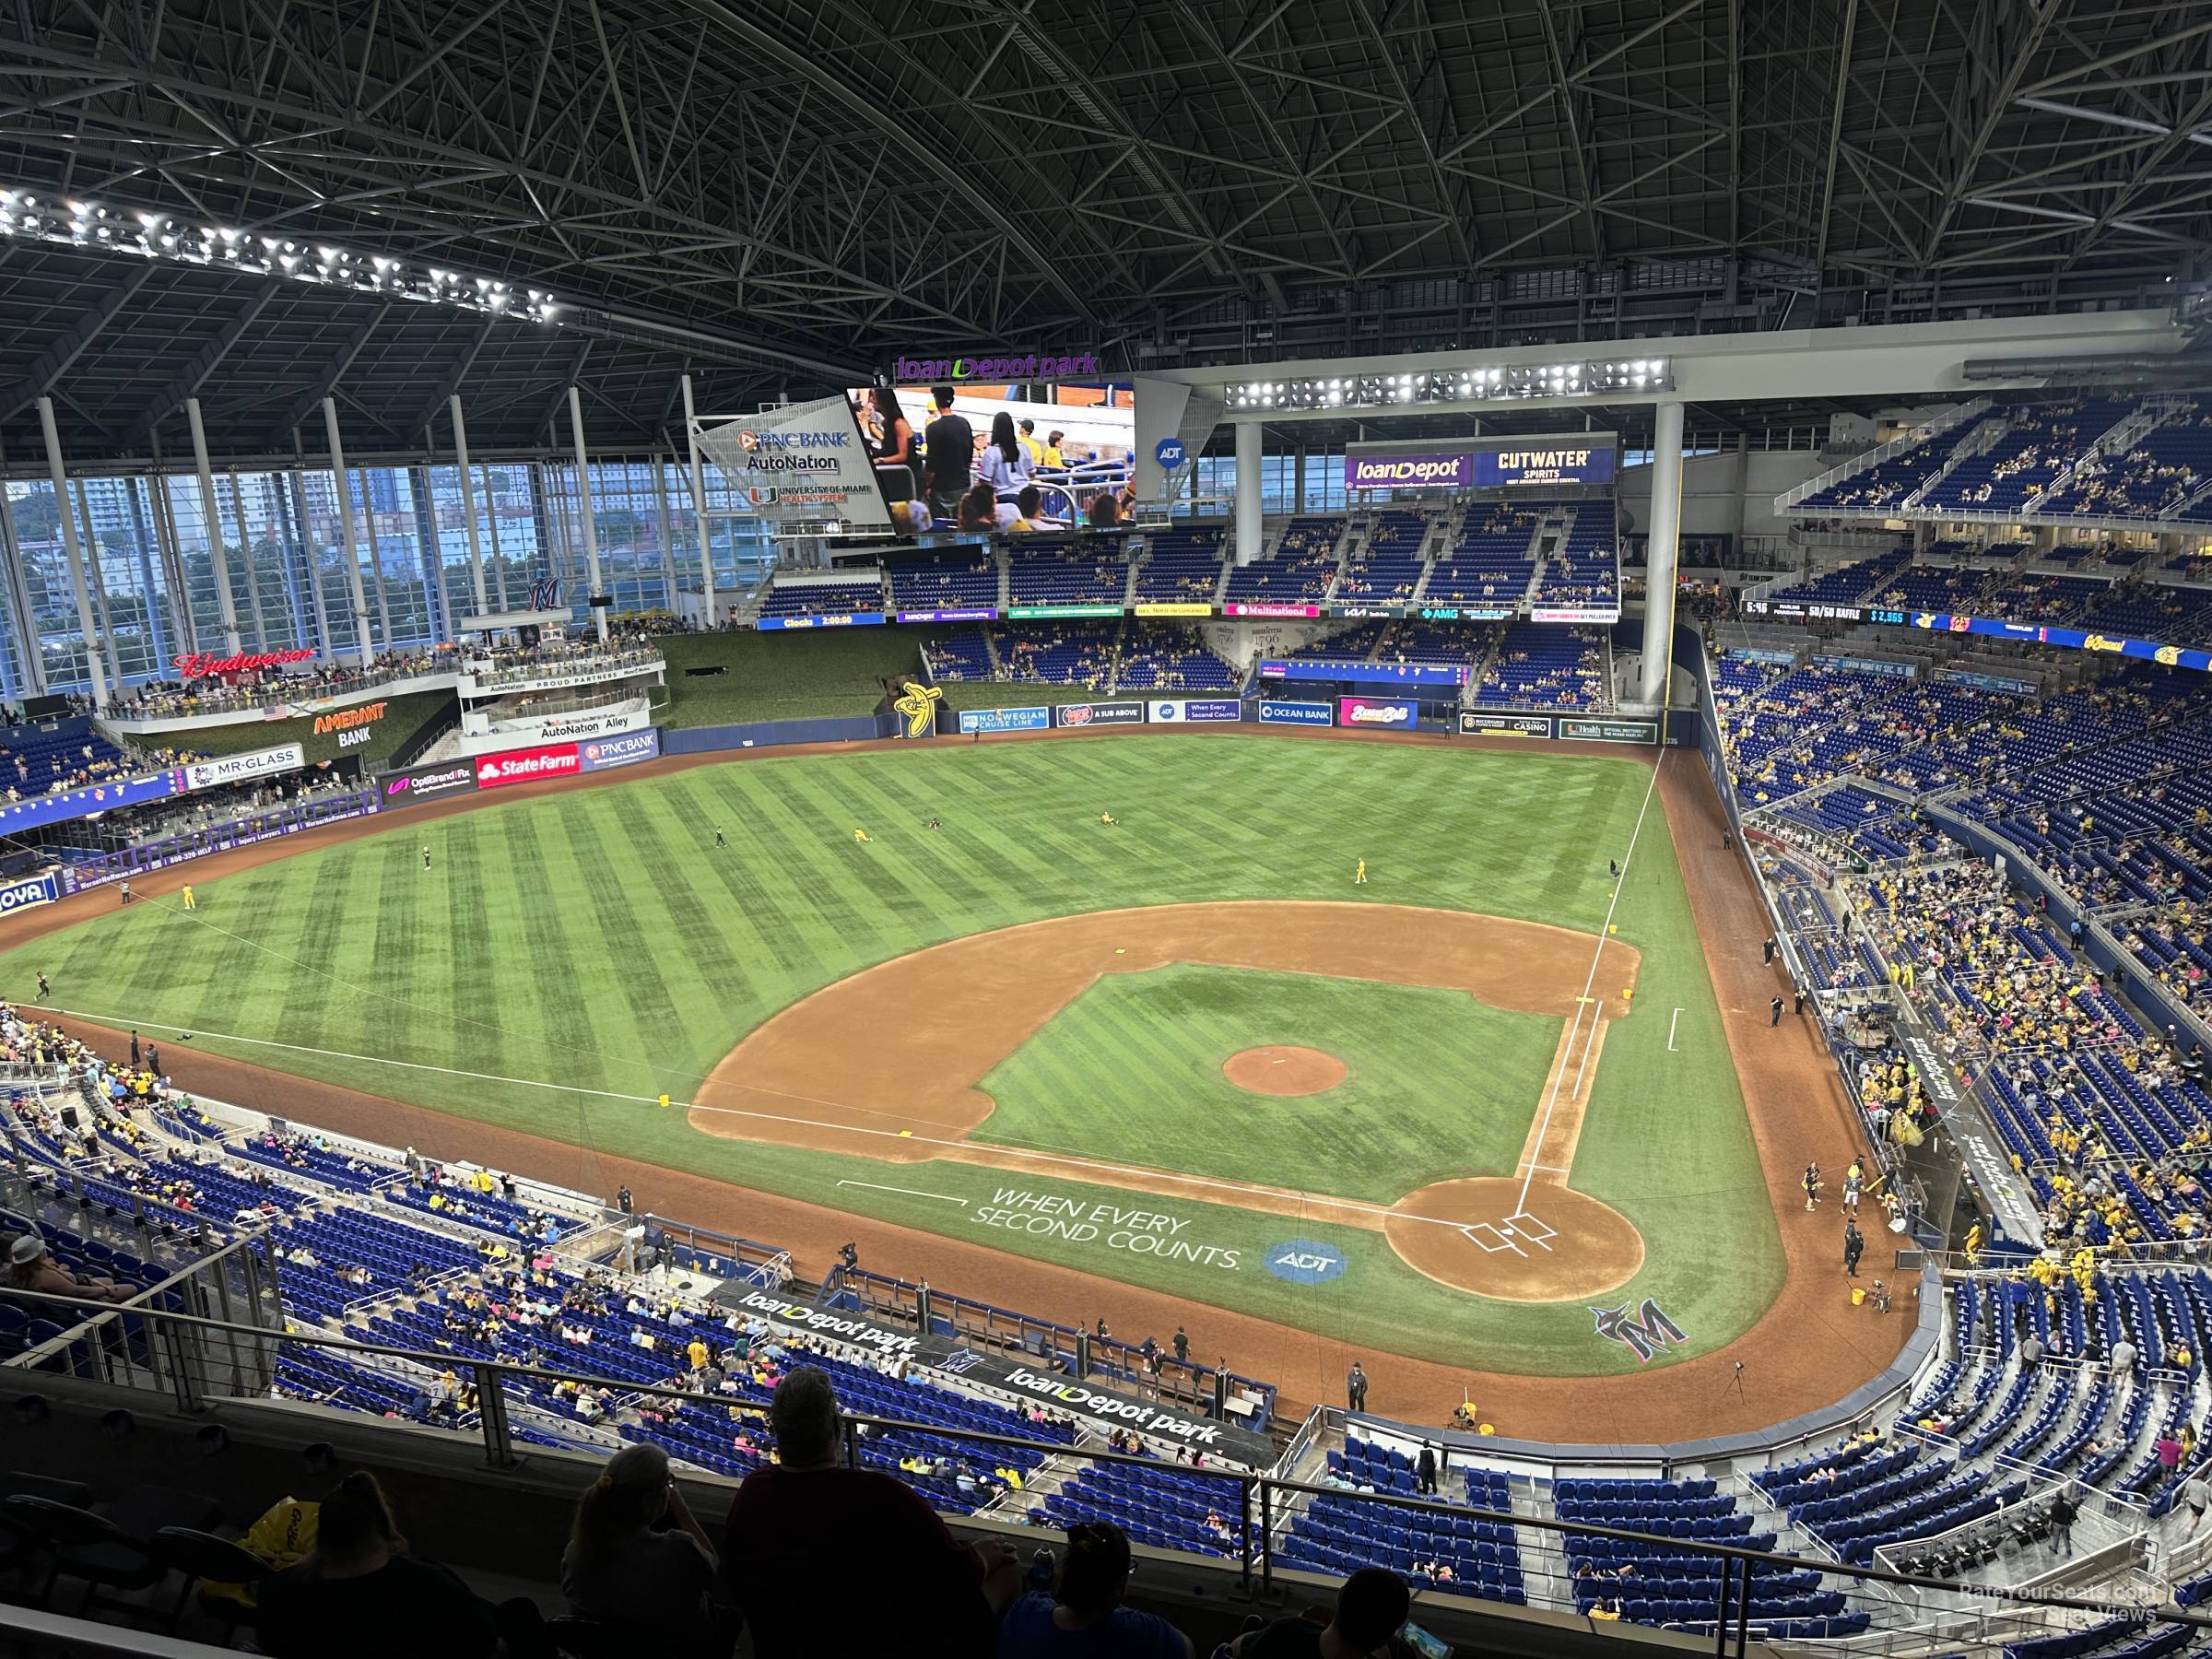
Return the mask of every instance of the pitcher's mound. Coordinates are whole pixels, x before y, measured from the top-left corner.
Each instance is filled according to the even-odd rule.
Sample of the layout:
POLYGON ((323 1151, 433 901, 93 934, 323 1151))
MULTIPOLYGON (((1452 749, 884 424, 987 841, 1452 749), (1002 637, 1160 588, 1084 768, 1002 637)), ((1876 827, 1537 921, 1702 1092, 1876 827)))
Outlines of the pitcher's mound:
POLYGON ((1323 1052, 1296 1046, 1250 1049, 1231 1056, 1222 1066, 1224 1076, 1231 1084, 1254 1093, 1281 1097, 1312 1095, 1338 1085, 1347 1074, 1347 1067, 1339 1058, 1323 1052))
POLYGON ((1401 1200, 1384 1219, 1384 1234, 1402 1259, 1432 1279, 1462 1290, 1512 1302, 1556 1302, 1602 1295, 1629 1281, 1642 1265, 1645 1245, 1635 1227, 1612 1206, 1565 1187, 1535 1185, 1528 1191, 1525 1214, 1520 1214, 1521 1182, 1515 1179, 1488 1177, 1443 1182, 1422 1189, 1401 1200))

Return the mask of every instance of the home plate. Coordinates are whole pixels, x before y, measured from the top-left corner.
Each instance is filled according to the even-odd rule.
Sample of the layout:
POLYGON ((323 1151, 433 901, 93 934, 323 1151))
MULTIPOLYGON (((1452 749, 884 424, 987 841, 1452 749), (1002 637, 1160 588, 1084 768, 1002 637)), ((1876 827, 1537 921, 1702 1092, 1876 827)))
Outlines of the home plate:
POLYGON ((1510 1251, 1517 1254, 1527 1254, 1514 1240, 1511 1229, 1486 1222, 1479 1222, 1461 1227, 1459 1230, 1480 1248, 1492 1254, 1510 1251))

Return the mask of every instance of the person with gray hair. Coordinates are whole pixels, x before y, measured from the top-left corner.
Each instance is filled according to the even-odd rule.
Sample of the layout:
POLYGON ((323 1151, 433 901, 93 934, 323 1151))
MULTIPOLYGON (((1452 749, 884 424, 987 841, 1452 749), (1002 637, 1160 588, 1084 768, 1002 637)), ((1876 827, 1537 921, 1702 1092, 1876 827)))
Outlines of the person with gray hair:
POLYGON ((891 1475, 842 1465, 838 1403, 827 1374, 807 1366, 790 1371, 778 1384, 769 1407, 778 1462, 747 1476, 732 1504, 723 1543, 723 1580, 747 1622, 757 1659, 810 1659, 825 1653, 898 1653, 904 1659, 949 1659, 989 1653, 995 1621, 1019 1587, 1015 1551, 1004 1543, 985 1550, 958 1542, 925 1500, 891 1475))
POLYGON ((719 1616, 710 1598, 716 1583, 717 1554, 673 1481, 667 1453, 658 1445, 642 1441, 621 1448, 581 1497, 561 1565, 561 1588, 577 1616, 624 1627, 653 1651, 692 1659, 725 1659, 735 1643, 736 1619, 719 1616))

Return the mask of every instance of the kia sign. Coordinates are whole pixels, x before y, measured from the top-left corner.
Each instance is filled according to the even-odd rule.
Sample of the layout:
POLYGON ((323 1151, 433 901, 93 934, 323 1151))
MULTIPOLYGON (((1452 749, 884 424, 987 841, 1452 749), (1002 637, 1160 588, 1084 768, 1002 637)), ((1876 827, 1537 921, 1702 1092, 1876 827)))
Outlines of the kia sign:
POLYGON ((1136 700, 1056 706, 1053 711, 1054 724, 1063 728, 1083 728, 1142 724, 1145 717, 1145 705, 1136 700))
POLYGON ((24 909, 53 902, 57 897, 55 878, 51 875, 13 881, 0 886, 0 916, 24 909))
POLYGON ((582 769, 579 746, 571 743, 522 748, 479 757, 475 763, 477 787, 483 789, 576 776, 582 769))
POLYGON ((1330 704, 1323 702, 1265 700, 1259 704, 1259 723, 1263 724, 1283 724, 1327 728, 1334 724, 1334 712, 1330 704))
POLYGON ((302 745, 296 743, 190 764, 179 771, 178 793, 200 790, 300 768, 305 764, 302 745))
POLYGON ((1147 704, 1148 720, 1158 724, 1185 724, 1235 722, 1241 718, 1241 703, 1235 699, 1221 700, 1159 700, 1147 704))
POLYGON ((1155 451, 1155 459, 1163 469, 1171 470, 1182 465, 1186 455, 1185 446, 1179 438, 1168 437, 1159 441, 1155 451))
POLYGON ((476 790, 477 786, 476 768, 472 763, 464 762, 388 774, 382 781, 382 807, 387 810, 476 790))
POLYGON ((1374 731, 1410 731, 1418 727, 1418 705, 1409 700, 1359 697, 1346 697, 1338 700, 1338 723, 1346 728, 1374 731))
POLYGON ((660 751, 658 728, 650 728, 644 731, 603 739, 582 745, 582 767, 587 772, 611 769, 657 759, 660 751))

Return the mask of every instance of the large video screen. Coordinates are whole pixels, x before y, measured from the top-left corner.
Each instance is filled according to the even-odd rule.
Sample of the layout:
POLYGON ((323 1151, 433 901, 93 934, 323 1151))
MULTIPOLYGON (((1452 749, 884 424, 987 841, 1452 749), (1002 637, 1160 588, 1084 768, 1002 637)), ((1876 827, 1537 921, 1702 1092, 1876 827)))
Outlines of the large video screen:
POLYGON ((963 381, 956 384, 877 386, 848 393, 896 533, 949 532, 966 535, 1108 527, 1126 522, 1134 499, 1135 394, 1130 383, 979 384, 963 381))

